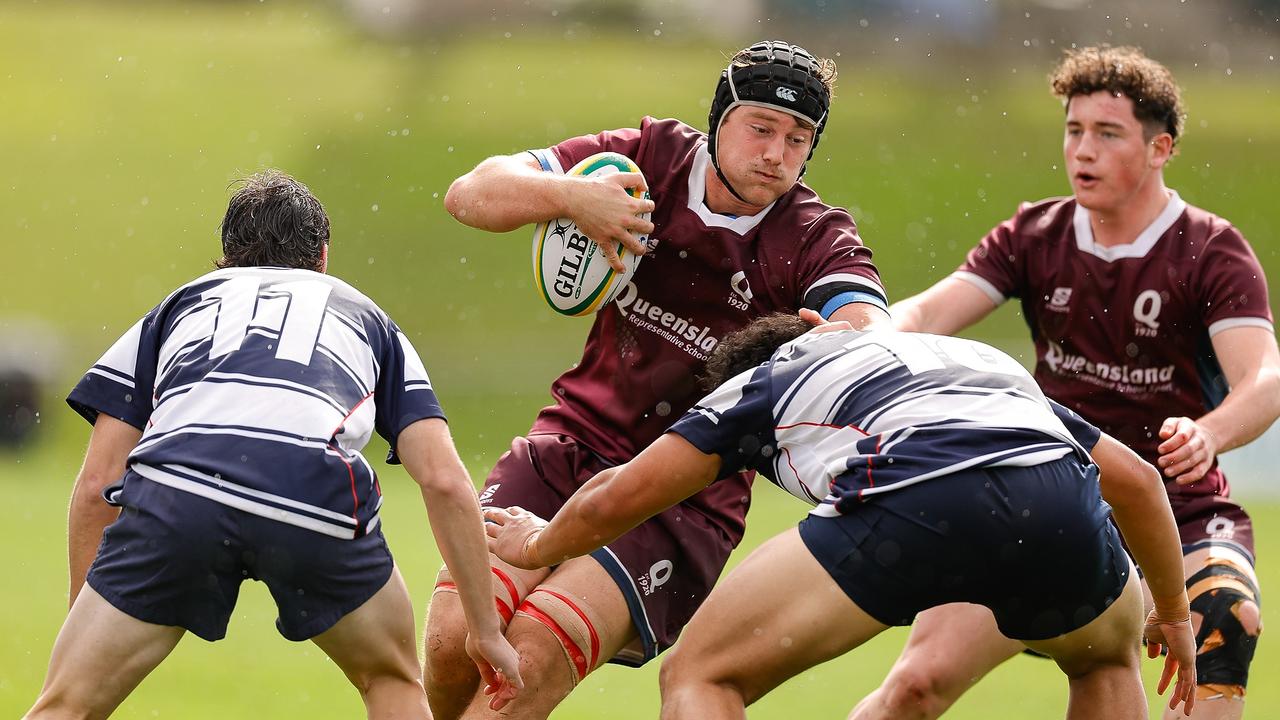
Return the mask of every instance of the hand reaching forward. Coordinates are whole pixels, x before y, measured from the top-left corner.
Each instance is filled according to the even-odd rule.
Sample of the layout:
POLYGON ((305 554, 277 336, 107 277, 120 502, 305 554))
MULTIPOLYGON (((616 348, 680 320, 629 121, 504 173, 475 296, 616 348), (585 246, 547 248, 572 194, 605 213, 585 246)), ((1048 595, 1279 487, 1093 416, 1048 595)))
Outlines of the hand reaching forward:
POLYGON ((820 313, 808 308, 803 308, 799 310, 799 317, 815 327, 808 332, 816 334, 829 332, 852 330, 852 325, 847 321, 829 321, 823 318, 820 313))
POLYGON ((491 696, 489 706, 493 710, 499 710, 515 698, 525 686, 519 672, 519 655, 504 636, 498 635, 483 639, 477 639, 474 634, 469 634, 466 641, 466 651, 478 668, 484 683, 483 693, 491 696))
POLYGON ((1174 478, 1178 485, 1191 484, 1201 479, 1211 467, 1219 447, 1216 437, 1202 425, 1187 417, 1170 417, 1165 420, 1158 435, 1163 441, 1157 448, 1160 455, 1156 462, 1166 478, 1174 478))
POLYGON ((507 508, 487 508, 483 511, 489 551, 504 561, 516 567, 531 570, 543 567, 536 557, 531 556, 530 547, 547 524, 545 520, 517 506, 507 508))
POLYGON ((1177 681, 1169 700, 1169 709, 1175 709, 1180 702, 1185 704, 1184 713, 1190 717, 1195 698, 1196 686, 1196 647, 1190 618, 1176 621, 1167 621, 1160 618, 1154 609, 1147 618, 1144 633, 1149 658, 1157 658, 1163 645, 1168 651, 1156 692, 1163 694, 1176 673, 1177 681))

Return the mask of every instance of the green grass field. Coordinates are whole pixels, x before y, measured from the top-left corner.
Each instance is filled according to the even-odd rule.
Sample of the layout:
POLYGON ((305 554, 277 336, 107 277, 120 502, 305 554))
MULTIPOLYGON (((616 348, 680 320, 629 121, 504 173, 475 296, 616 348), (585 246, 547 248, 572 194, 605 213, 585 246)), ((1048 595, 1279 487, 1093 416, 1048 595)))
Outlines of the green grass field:
MULTIPOLYGON (((529 281, 527 232, 492 237, 456 225, 440 207, 448 182, 487 155, 544 146, 570 135, 635 124, 642 114, 682 117, 700 126, 727 47, 571 26, 481 28, 466 36, 421 43, 379 43, 364 37, 326 9, 309 3, 79 3, 0 5, 0 158, 7 172, 0 194, 1 345, 13 347, 12 327, 25 318, 47 323, 63 337, 61 352, 36 359, 55 376, 42 416, 40 441, 20 454, 0 454, 0 487, 13 501, 0 538, 15 568, 0 590, 0 716, 15 717, 35 698, 65 606, 65 515, 67 496, 89 431, 59 400, 81 370, 168 291, 209 268, 230 179, 264 165, 279 166, 308 182, 329 210, 334 230, 332 271, 373 296, 415 340, 449 413, 462 454, 478 479, 546 401, 550 378, 576 360, 588 325, 541 308, 529 281)), ((1060 165, 1060 110, 1043 86, 1050 61, 1018 52, 999 64, 903 51, 868 57, 851 37, 848 47, 813 49, 840 55, 841 77, 835 111, 807 179, 831 202, 852 208, 894 299, 918 291, 952 269, 986 229, 1011 214, 1019 201, 1067 191, 1060 165)), ((247 585, 227 640, 214 646, 189 638, 120 711, 123 718, 352 717, 361 707, 341 675, 313 646, 284 642, 273 629, 269 598, 260 585, 247 585)), ((1177 66, 1192 114, 1191 131, 1167 178, 1186 199, 1230 218, 1251 238, 1269 275, 1280 273, 1280 215, 1271 196, 1272 159, 1280 155, 1274 70, 1215 76, 1188 66, 1177 66)), ((798 677, 758 705, 757 717, 838 717, 882 678, 906 634, 893 630, 858 652, 798 677)), ((1023 718, 1062 715, 1066 686, 1049 663, 1019 657, 976 688, 948 718, 1023 718)), ((386 530, 419 608, 425 606, 438 562, 416 491, 398 468, 385 468, 386 530)), ((639 671, 611 667, 588 679, 555 717, 654 717, 657 706, 656 665, 639 671)), ((796 521, 804 509, 769 485, 761 485, 743 552, 796 521)), ((1280 503, 1254 503, 1263 587, 1280 587, 1280 503)), ((1263 640, 1250 689, 1250 717, 1280 717, 1280 691, 1265 681, 1280 675, 1280 652, 1263 640)), ((1025 354, 1025 328, 1011 307, 977 327, 975 335, 1025 354)), ((376 440, 366 454, 376 463, 385 450, 376 440)))
MULTIPOLYGON (((289 717, 344 718, 359 716, 363 707, 338 670, 311 643, 291 643, 278 636, 273 625, 274 607, 263 585, 246 582, 226 640, 212 645, 189 635, 116 715, 126 719, 172 718, 220 720, 229 717, 289 717)), ((9 517, 0 536, 13 561, 10 581, 0 588, 0 604, 4 609, 4 632, 0 634, 0 715, 13 718, 25 710, 39 689, 50 649, 65 610, 66 584, 63 534, 67 494, 79 457, 68 454, 0 464, 0 487, 21 487, 19 509, 9 517)), ((879 683, 905 640, 905 630, 894 629, 848 655, 807 672, 784 685, 755 706, 751 715, 762 718, 838 718, 879 683)), ((1066 682, 1049 661, 1019 657, 1007 663, 965 697, 947 717, 961 720, 1061 717, 1066 707, 1066 682)), ((388 498, 383 512, 385 531, 418 607, 425 607, 439 562, 416 488, 399 467, 384 467, 376 463, 388 498)), ((589 677, 556 714, 555 718, 653 718, 658 714, 657 662, 639 670, 610 666, 589 677)), ((806 509, 802 504, 768 484, 761 484, 749 516, 748 538, 734 556, 735 562, 766 538, 794 524, 806 509)), ((1251 504, 1258 530, 1259 572, 1263 588, 1280 586, 1280 567, 1271 561, 1280 556, 1280 504, 1251 504)), ((1264 639, 1254 666, 1250 695, 1251 717, 1273 717, 1280 707, 1280 690, 1265 680, 1280 674, 1280 650, 1264 639)), ((516 432, 524 416, 508 412, 501 415, 510 432, 516 432)), ((1159 664, 1148 660, 1145 675, 1151 687, 1159 664)), ((487 468, 480 463, 471 468, 477 477, 487 468)))

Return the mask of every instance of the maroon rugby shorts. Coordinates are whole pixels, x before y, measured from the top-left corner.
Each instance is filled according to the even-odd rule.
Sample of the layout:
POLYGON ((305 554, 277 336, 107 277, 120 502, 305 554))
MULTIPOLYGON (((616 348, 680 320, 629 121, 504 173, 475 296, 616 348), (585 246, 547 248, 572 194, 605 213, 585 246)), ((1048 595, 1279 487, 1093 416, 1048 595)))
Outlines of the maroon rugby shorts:
MULTIPOLYGON (((735 537, 694 507, 691 499, 650 519, 591 556, 605 568, 625 597, 640 641, 622 650, 610 662, 639 667, 672 644, 711 589, 742 536, 735 537)), ((500 458, 488 477, 479 502, 486 507, 518 506, 547 519, 551 519, 572 493, 599 472, 613 465, 573 438, 558 434, 542 434, 513 438, 511 449, 500 458)))
POLYGON ((1174 495, 1169 498, 1185 553, 1208 544, 1223 544, 1233 546, 1242 551, 1250 561, 1254 561, 1254 537, 1251 518, 1243 508, 1228 497, 1213 495, 1174 495))

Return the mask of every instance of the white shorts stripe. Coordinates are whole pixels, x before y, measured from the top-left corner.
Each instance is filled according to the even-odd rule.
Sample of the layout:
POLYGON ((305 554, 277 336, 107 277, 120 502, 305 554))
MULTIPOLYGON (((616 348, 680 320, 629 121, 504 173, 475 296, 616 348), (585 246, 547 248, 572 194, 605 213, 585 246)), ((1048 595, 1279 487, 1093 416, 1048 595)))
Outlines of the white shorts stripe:
POLYGON ((138 474, 151 481, 205 498, 213 501, 248 513, 299 527, 341 539, 355 539, 355 530, 351 527, 342 527, 322 520, 261 503, 144 465, 137 464, 132 467, 138 474))
POLYGON ((211 484, 218 485, 237 492, 325 517, 347 525, 355 525, 356 521, 351 516, 332 511, 325 508, 305 503, 286 497, 258 490, 234 483, 182 466, 174 464, 166 464, 158 468, 136 463, 135 468, 144 467, 161 472, 167 470, 173 473, 183 473, 211 484))

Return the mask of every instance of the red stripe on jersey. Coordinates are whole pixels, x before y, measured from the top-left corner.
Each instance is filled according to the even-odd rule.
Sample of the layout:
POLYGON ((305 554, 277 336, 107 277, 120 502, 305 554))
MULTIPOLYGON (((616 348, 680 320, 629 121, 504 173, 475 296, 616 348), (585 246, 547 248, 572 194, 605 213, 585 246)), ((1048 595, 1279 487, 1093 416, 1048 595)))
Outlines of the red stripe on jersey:
MULTIPOLYGON (((348 413, 339 423, 331 433, 332 438, 331 444, 343 462, 347 467, 350 477, 353 500, 353 507, 352 518, 357 520, 357 530, 359 528, 357 513, 359 505, 353 469, 351 465, 342 455, 342 450, 336 441, 336 435, 342 430, 345 423, 369 398, 373 396, 373 390, 356 403, 348 413)), ((381 495, 379 487, 378 494, 381 495)))
MULTIPOLYGON (((782 449, 788 464, 799 485, 804 492, 806 496, 816 503, 820 502, 809 490, 804 482, 800 477, 798 472, 791 460, 789 449, 784 446, 782 449)), ((829 482, 829 487, 833 487, 834 483, 834 477, 829 482)))
POLYGON ((837 429, 852 429, 866 436, 870 436, 870 433, 855 425, 849 424, 840 425, 805 421, 787 425, 781 425, 775 426, 775 430, 785 430, 803 426, 818 427, 823 427, 837 429))
POLYGON ((341 449, 337 445, 336 441, 331 441, 330 445, 335 451, 338 457, 346 467, 348 471, 353 501, 352 519, 356 521, 356 531, 359 532, 358 510, 359 504, 353 468, 351 464, 344 456, 341 449))
POLYGON ((877 439, 875 450, 872 456, 868 458, 867 473, 868 487, 875 487, 872 475, 873 465, 873 458, 880 454, 881 446, 883 438, 883 433, 877 439))
POLYGON ((582 610, 568 598, 559 593, 553 591, 546 588, 540 588, 541 591, 549 594, 559 599, 567 605, 577 614, 586 626, 590 635, 591 647, 591 652, 590 667, 594 667, 598 661, 600 650, 600 643, 598 635, 593 625, 582 610))
POLYGON ((352 409, 347 413, 330 434, 331 436, 335 436, 342 430, 345 423, 363 404, 366 401, 373 396, 373 392, 371 391, 352 407, 352 409))
POLYGON ((524 603, 520 606, 520 610, 545 626, 556 636, 568 652, 571 660, 577 670, 579 682, 585 677, 588 671, 587 660, 581 650, 557 622, 526 599, 524 603))

